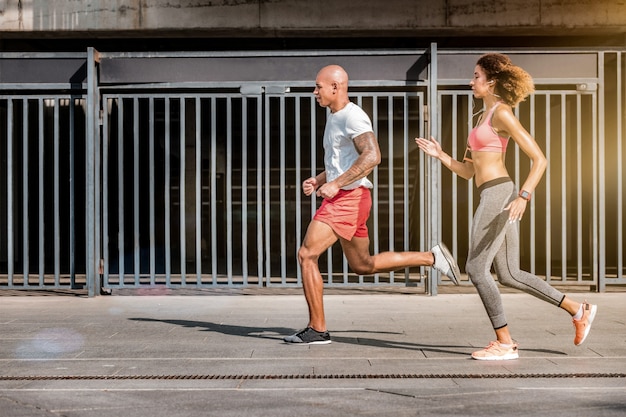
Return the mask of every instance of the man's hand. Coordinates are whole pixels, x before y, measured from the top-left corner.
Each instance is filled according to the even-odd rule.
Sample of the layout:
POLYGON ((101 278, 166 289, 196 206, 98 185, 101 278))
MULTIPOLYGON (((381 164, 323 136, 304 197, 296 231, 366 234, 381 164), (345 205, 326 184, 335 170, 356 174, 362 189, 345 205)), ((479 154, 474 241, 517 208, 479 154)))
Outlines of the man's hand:
POLYGON ((323 184, 317 191, 317 196, 324 198, 328 198, 329 199, 335 197, 339 190, 340 189, 334 181, 331 181, 331 182, 323 184))
POLYGON ((312 177, 307 179, 303 182, 302 187, 303 191, 306 196, 310 196, 316 189, 318 185, 317 183, 317 179, 314 177, 312 177))

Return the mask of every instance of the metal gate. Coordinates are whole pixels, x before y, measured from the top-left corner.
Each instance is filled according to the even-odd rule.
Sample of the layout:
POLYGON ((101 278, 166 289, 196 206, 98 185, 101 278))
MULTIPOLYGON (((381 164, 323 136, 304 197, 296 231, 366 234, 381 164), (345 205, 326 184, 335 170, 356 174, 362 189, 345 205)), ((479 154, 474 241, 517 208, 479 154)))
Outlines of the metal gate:
MULTIPOLYGON (((417 150, 412 138, 434 134, 450 154, 461 157, 468 132, 481 106, 467 90, 468 74, 480 53, 476 51, 438 51, 434 43, 429 51, 232 54, 99 54, 91 48, 86 54, 0 54, 0 172, 7 173, 0 185, 0 226, 5 233, 0 239, 0 288, 15 289, 88 288, 91 296, 102 288, 296 286, 302 284, 295 254, 319 201, 302 195, 300 182, 323 169, 321 139, 327 114, 311 97, 316 70, 330 62, 340 63, 351 73, 351 98, 371 116, 384 158, 372 175, 374 206, 369 225, 372 253, 387 250, 426 250, 439 239, 448 243, 463 268, 471 219, 477 198, 472 182, 462 181, 417 150), (44 74, 34 68, 51 68, 44 74)), ((513 60, 534 71, 537 91, 515 112, 546 153, 550 165, 521 227, 523 267, 555 284, 587 285, 602 291, 607 284, 625 284, 623 258, 624 223, 623 184, 624 53, 620 51, 517 51, 513 60)), ((352 274, 338 245, 329 250, 320 262, 326 285, 419 285, 436 295, 440 277, 420 268, 373 276, 352 274)), ((527 174, 528 160, 512 147, 506 164, 517 183, 527 174)))
POLYGON ((263 175, 260 96, 223 93, 167 94, 159 93, 103 94, 103 101, 106 105, 103 123, 103 218, 103 287, 118 288, 163 285, 172 288, 192 286, 199 287, 222 285, 250 285, 262 283, 262 205, 261 196, 263 175))
MULTIPOLYGON (((311 92, 292 93, 290 88, 242 88, 243 94, 216 91, 179 94, 147 93, 106 93, 101 96, 107 110, 103 113, 102 184, 102 223, 103 285, 105 289, 164 285, 170 288, 263 285, 300 285, 301 281, 296 255, 305 230, 319 202, 313 197, 304 200, 300 185, 303 179, 324 170, 321 142, 327 110, 318 107, 311 92)), ((371 222, 373 250, 409 250, 423 243, 423 237, 412 236, 411 232, 425 223, 425 217, 422 208, 414 209, 420 220, 411 225, 410 204, 417 179, 417 152, 409 153, 409 138, 423 133, 420 116, 410 123, 409 114, 423 114, 423 93, 364 93, 353 94, 352 98, 371 113, 385 159, 373 174, 375 205, 371 222)), ((336 247, 329 250, 321 265, 329 285, 397 283, 394 273, 365 277, 351 275, 344 257, 336 247)), ((406 270, 399 282, 408 283, 411 271, 406 270)))

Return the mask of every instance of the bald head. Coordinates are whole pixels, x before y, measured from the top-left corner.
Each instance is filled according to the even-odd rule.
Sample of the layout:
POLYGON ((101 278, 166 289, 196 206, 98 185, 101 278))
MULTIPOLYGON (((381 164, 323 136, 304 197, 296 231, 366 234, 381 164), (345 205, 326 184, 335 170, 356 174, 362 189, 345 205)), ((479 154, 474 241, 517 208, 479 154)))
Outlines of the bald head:
POLYGON ((316 87, 314 93, 319 104, 324 107, 329 107, 333 113, 343 108, 349 101, 348 94, 348 74, 340 65, 330 65, 322 68, 318 73, 316 80, 316 87))
POLYGON ((342 89, 347 91, 348 81, 348 74, 341 66, 337 65, 330 65, 322 68, 319 72, 317 78, 329 84, 336 83, 338 87, 342 89))

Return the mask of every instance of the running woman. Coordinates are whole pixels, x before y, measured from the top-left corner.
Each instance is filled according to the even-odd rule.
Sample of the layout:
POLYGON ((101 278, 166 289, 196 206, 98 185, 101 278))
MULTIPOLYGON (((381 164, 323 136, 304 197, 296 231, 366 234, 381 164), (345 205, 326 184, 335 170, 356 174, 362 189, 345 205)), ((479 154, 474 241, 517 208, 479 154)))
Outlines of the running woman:
POLYGON ((480 195, 480 201, 473 218, 466 272, 477 289, 495 332, 496 339, 485 348, 472 353, 473 358, 479 360, 508 360, 519 358, 518 345, 511 337, 498 288, 490 273, 492 263, 500 284, 524 291, 565 310, 571 315, 575 329, 574 345, 580 345, 586 340, 597 310, 597 305, 572 300, 535 275, 520 270, 518 222, 522 219, 534 191, 542 177, 547 165, 547 160, 533 137, 527 132, 511 110, 534 91, 534 84, 530 75, 520 67, 512 64, 508 56, 496 53, 488 53, 479 58, 474 70, 474 76, 470 84, 474 97, 483 101, 484 111, 477 125, 469 134, 467 149, 463 161, 457 161, 443 151, 439 143, 434 139, 415 138, 416 143, 424 153, 441 161, 443 165, 461 177, 469 180, 473 177, 480 195), (510 138, 514 140, 521 150, 532 162, 529 174, 518 192, 505 167, 505 152, 510 138))

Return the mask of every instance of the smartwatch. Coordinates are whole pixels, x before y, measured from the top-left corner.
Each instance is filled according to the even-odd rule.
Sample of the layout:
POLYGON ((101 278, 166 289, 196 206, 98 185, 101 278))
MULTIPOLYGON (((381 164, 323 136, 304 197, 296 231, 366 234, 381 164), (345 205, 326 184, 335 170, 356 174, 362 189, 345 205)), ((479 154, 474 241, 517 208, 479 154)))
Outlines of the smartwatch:
POLYGON ((528 201, 532 200, 531 199, 531 193, 527 192, 529 191, 521 190, 518 195, 522 198, 528 201))

